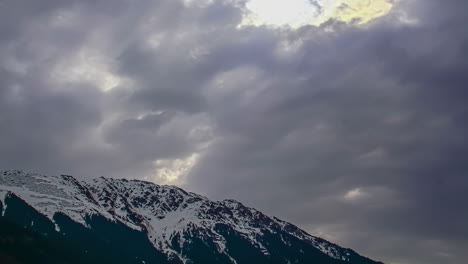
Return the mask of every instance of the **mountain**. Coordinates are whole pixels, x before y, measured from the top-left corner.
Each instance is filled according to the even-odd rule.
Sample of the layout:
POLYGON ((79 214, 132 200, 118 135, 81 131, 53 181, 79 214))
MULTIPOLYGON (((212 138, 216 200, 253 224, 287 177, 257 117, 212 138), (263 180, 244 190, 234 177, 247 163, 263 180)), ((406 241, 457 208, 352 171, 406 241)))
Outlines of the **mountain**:
POLYGON ((101 177, 90 181, 80 181, 68 175, 49 176, 19 171, 0 172, 0 263, 13 264, 40 263, 77 263, 202 264, 212 263, 259 264, 302 263, 315 264, 375 264, 380 263, 361 256, 352 250, 340 247, 323 239, 312 236, 290 223, 267 216, 234 200, 212 201, 203 196, 188 192, 174 186, 163 186, 143 181, 105 178, 101 177))

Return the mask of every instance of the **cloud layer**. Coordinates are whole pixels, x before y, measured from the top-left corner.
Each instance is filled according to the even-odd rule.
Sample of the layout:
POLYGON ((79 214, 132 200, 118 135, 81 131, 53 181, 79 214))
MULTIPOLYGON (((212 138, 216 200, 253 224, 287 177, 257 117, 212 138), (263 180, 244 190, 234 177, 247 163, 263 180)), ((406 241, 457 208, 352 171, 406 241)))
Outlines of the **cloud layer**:
POLYGON ((40 1, 7 0, 0 3, 0 168, 71 174, 84 178, 99 176, 137 178, 163 183, 177 184, 215 199, 234 198, 296 224, 309 231, 379 260, 394 264, 460 263, 467 258, 468 237, 466 204, 468 184, 467 142, 468 126, 464 120, 468 113, 466 102, 468 38, 464 25, 468 22, 466 0, 443 1, 419 0, 398 1, 387 15, 363 25, 330 20, 321 25, 296 28, 260 26, 239 27, 245 14, 245 1, 170 0, 148 1, 40 1))

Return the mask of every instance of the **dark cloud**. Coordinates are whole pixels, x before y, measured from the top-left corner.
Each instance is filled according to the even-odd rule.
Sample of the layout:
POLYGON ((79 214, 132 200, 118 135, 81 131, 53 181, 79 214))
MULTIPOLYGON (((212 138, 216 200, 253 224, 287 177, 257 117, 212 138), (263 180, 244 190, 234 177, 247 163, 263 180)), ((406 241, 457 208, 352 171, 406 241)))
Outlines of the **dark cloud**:
POLYGON ((229 1, 201 1, 112 1, 44 1, 39 5, 18 1, 2 1, 0 11, 0 167, 4 169, 24 169, 47 173, 68 173, 83 177, 107 176, 164 180, 155 176, 158 167, 198 155, 199 159, 192 171, 178 184, 216 199, 234 198, 297 224, 309 231, 388 263, 460 263, 467 258, 468 235, 466 202, 468 185, 466 155, 468 150, 466 117, 468 36, 463 27, 468 21, 466 1, 401 1, 389 15, 363 27, 329 21, 320 28, 308 26, 295 30, 260 27, 237 28, 242 16, 240 9, 229 1))

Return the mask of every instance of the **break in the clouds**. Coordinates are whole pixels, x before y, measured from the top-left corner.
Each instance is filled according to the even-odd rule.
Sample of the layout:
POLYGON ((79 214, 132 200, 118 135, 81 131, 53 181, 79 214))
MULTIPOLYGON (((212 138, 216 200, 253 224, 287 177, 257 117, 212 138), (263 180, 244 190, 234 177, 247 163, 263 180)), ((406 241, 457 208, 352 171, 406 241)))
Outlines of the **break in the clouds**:
POLYGON ((277 27, 282 26, 287 26, 293 28, 297 28, 308 25, 313 25, 318 26, 330 20, 334 20, 348 23, 365 24, 375 19, 386 15, 393 7, 393 1, 385 0, 302 0, 279 1, 258 0, 248 0, 245 4, 241 26, 254 25, 258 26, 263 25, 268 25, 277 27))
POLYGON ((100 176, 136 178, 181 186, 216 199, 233 198, 299 225, 308 231, 357 250, 370 257, 394 264, 461 263, 468 258, 468 211, 466 207, 468 184, 466 101, 468 43, 466 1, 458 0, 343 1, 181 0, 108 1, 0 0, 0 168, 20 169, 53 174, 65 173, 84 178, 100 176))

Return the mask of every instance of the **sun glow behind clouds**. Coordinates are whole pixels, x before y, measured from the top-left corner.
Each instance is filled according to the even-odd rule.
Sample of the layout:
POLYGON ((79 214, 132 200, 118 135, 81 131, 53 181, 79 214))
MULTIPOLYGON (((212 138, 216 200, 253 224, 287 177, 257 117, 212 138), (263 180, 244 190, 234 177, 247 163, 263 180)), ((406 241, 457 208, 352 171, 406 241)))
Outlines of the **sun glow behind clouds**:
POLYGON ((167 160, 157 160, 153 163, 156 165, 156 177, 154 180, 159 183, 166 184, 179 184, 183 183, 185 177, 190 171, 194 167, 198 160, 200 155, 197 153, 193 153, 193 154, 183 159, 167 160))
POLYGON ((389 0, 250 0, 246 2, 244 17, 240 26, 254 25, 257 26, 263 25, 278 26, 288 26, 292 28, 298 28, 305 25, 313 25, 317 26, 331 19, 348 23, 353 22, 359 24, 367 23, 376 18, 386 15, 391 9, 393 5, 389 0))
POLYGON ((246 7, 250 14, 244 17, 243 24, 248 25, 248 24, 257 25, 267 24, 279 26, 288 25, 292 27, 299 27, 302 25, 308 24, 319 15, 319 11, 318 7, 313 5, 307 0, 251 0, 246 3, 246 7))

